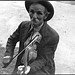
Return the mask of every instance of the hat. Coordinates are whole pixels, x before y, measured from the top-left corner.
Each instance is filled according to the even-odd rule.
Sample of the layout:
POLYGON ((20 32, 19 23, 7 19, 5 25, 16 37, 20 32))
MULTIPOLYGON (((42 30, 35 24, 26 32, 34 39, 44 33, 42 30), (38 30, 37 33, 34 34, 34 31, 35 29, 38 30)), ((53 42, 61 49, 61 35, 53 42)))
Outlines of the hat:
POLYGON ((31 4, 32 5, 34 3, 38 3, 42 5, 46 8, 48 12, 51 12, 47 15, 49 16, 44 20, 47 21, 49 20, 53 17, 54 13, 54 9, 51 3, 45 0, 25 0, 25 6, 27 11, 29 12, 29 8, 31 4))

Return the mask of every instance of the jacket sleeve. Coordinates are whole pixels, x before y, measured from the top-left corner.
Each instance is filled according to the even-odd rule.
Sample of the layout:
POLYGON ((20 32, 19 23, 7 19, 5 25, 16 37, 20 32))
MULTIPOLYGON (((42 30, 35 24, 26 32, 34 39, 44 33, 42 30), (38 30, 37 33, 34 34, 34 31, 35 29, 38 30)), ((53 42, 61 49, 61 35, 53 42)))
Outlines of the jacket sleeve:
POLYGON ((16 44, 19 40, 20 29, 21 23, 12 35, 10 35, 10 37, 8 39, 6 46, 6 50, 4 56, 13 56, 14 52, 14 47, 15 49, 16 44))
POLYGON ((54 40, 51 40, 46 43, 43 47, 41 51, 43 52, 39 52, 40 56, 40 58, 39 58, 32 63, 30 65, 31 69, 28 75, 32 74, 33 73, 34 73, 39 70, 44 66, 47 64, 52 67, 53 67, 54 64, 53 63, 54 53, 57 47, 57 45, 59 41, 59 37, 58 35, 55 39, 54 37, 54 40))

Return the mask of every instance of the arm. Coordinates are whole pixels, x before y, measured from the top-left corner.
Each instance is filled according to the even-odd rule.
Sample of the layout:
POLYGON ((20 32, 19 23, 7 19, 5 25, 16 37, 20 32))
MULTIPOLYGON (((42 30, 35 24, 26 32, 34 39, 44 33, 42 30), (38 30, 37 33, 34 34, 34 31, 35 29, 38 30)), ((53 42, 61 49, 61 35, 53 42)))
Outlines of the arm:
POLYGON ((13 34, 11 35, 10 36, 8 39, 6 46, 6 51, 4 55, 5 56, 11 56, 12 57, 14 53, 14 49, 16 45, 16 44, 19 40, 20 27, 20 24, 19 26, 13 34))
POLYGON ((19 40, 19 37, 20 25, 16 30, 8 39, 6 46, 6 50, 4 54, 3 61, 2 62, 4 66, 2 67, 7 67, 8 65, 11 61, 13 57, 14 51, 14 49, 16 44, 19 40))
POLYGON ((14 52, 14 48, 15 48, 17 42, 20 41, 20 37, 21 29, 22 29, 24 25, 25 27, 28 22, 29 21, 23 21, 18 27, 15 31, 8 39, 6 46, 6 51, 4 55, 5 56, 13 56, 14 52))
MULTIPOLYGON (((45 64, 47 64, 51 66, 51 69, 53 67, 53 61, 52 61, 54 57, 54 54, 57 47, 57 45, 59 41, 59 36, 55 37, 54 40, 51 40, 47 42, 46 44, 41 48, 42 49, 41 52, 38 53, 40 54, 40 57, 37 58, 33 63, 30 64, 30 67, 31 67, 30 71, 28 75, 29 75, 39 70, 42 69, 43 66, 45 66, 45 64)), ((39 51, 40 51, 40 50, 39 51)))
POLYGON ((9 64, 13 57, 13 54, 14 54, 14 48, 15 48, 17 42, 21 40, 21 35, 22 34, 21 32, 23 27, 28 23, 24 21, 24 22, 23 22, 18 27, 14 33, 9 37, 6 45, 6 51, 5 51, 4 57, 2 63, 5 65, 9 64), (8 57, 6 58, 6 57, 8 57), (6 60, 5 60, 6 59, 6 60), (8 60, 8 61, 7 61, 8 60))

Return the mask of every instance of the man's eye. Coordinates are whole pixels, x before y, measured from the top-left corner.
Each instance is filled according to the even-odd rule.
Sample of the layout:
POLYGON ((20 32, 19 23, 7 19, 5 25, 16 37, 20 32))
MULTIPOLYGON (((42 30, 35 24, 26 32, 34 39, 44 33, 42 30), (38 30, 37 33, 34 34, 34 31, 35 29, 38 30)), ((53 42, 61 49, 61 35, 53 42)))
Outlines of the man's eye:
POLYGON ((39 15, 43 15, 43 13, 39 11, 36 13, 39 15))
POLYGON ((31 10, 30 13, 34 14, 34 10, 31 10))

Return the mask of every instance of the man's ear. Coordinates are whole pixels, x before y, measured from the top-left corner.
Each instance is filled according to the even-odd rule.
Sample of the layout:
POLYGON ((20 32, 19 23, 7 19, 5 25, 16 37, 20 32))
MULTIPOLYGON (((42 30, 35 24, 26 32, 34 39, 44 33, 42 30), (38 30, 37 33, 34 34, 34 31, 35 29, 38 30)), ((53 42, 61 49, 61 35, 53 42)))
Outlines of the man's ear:
POLYGON ((46 9, 44 18, 45 20, 48 16, 48 14, 50 14, 46 9))
POLYGON ((44 18, 45 20, 48 16, 48 14, 46 12, 44 18))

